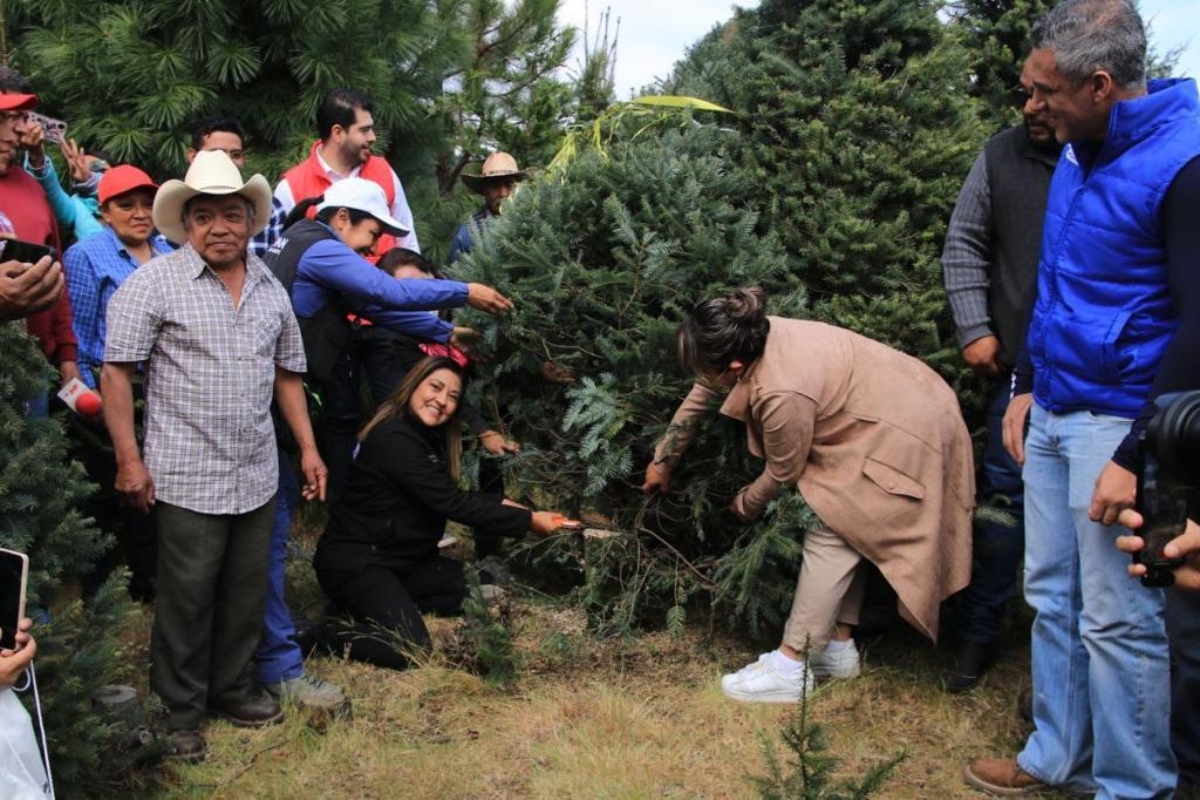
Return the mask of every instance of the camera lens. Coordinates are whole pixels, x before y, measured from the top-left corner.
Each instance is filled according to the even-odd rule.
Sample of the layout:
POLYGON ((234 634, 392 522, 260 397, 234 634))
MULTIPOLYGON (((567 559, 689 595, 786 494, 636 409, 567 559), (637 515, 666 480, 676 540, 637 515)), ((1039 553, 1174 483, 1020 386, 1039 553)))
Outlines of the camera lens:
POLYGON ((1174 476, 1186 483, 1195 484, 1200 476, 1200 390, 1161 396, 1157 401, 1164 409, 1153 417, 1147 428, 1146 444, 1158 461, 1163 473, 1174 476))

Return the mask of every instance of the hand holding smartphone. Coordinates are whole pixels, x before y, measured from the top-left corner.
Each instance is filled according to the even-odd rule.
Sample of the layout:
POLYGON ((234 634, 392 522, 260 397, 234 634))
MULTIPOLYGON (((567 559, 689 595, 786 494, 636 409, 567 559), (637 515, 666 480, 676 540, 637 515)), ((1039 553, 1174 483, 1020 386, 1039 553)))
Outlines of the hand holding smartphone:
POLYGON ((0 261, 7 261, 11 260, 29 264, 35 264, 43 258, 48 256, 54 259, 58 258, 55 250, 48 246, 24 241, 17 239, 0 238, 0 261))
POLYGON ((1143 549, 1133 554, 1133 562, 1146 566, 1146 572, 1141 579, 1144 586, 1155 588, 1167 587, 1175 584, 1173 570, 1183 565, 1184 559, 1167 557, 1162 549, 1185 531, 1188 517, 1188 493, 1187 488, 1167 479, 1161 474, 1159 463, 1143 442, 1141 468, 1138 473, 1136 506, 1144 521, 1138 533, 1145 543, 1143 549))
POLYGON ((20 623, 25 615, 25 598, 28 575, 28 558, 25 554, 10 550, 0 549, 0 649, 11 650, 17 649, 17 634, 20 628, 20 623))

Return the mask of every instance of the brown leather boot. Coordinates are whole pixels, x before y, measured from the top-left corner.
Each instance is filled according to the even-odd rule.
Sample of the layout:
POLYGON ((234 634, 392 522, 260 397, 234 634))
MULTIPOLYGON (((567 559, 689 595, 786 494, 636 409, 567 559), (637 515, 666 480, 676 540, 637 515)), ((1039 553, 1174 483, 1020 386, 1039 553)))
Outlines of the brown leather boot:
POLYGON ((964 779, 967 784, 986 793, 997 796, 1033 794, 1051 791, 1053 787, 1024 771, 1014 759, 998 759, 985 758, 975 760, 964 769, 964 779))

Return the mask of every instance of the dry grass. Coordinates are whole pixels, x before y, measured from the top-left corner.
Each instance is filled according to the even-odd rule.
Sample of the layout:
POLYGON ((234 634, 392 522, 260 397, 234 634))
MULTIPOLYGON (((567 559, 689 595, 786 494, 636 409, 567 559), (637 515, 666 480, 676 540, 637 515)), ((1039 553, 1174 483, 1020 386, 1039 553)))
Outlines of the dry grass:
MULTIPOLYGON (((630 640, 594 640, 586 633, 581 613, 529 600, 517 600, 516 646, 523 660, 518 686, 504 691, 449 666, 436 654, 421 668, 399 673, 332 659, 314 659, 309 669, 343 686, 354 703, 354 720, 314 729, 302 713, 293 712, 282 726, 247 732, 216 721, 205 729, 211 752, 205 764, 167 769, 150 795, 162 797, 363 798, 734 798, 755 796, 747 776, 765 771, 761 747, 764 734, 780 748, 778 734, 794 709, 731 703, 719 694, 719 674, 753 659, 746 644, 692 632, 678 639, 659 632, 630 640)), ((844 774, 852 776, 902 749, 909 752, 881 795, 888 798, 978 797, 961 783, 961 766, 974 755, 1013 753, 1023 735, 1012 709, 1027 668, 1027 652, 1011 651, 975 693, 951 697, 938 689, 936 653, 898 622, 881 635, 863 637, 866 670, 859 680, 827 683, 811 705, 814 718, 825 726, 844 774)), ((435 639, 449 639, 454 621, 434 621, 435 639)))
MULTIPOLYGON (((743 641, 694 628, 679 638, 652 632, 632 640, 592 638, 582 612, 534 598, 510 597, 515 644, 521 663, 518 685, 504 690, 449 665, 444 653, 453 649, 456 620, 430 620, 436 652, 421 668, 397 672, 329 658, 312 659, 309 670, 342 686, 355 705, 353 720, 318 724, 292 708, 284 724, 253 732, 212 721, 204 730, 211 750, 205 764, 162 768, 147 775, 131 796, 205 798, 430 798, 750 798, 757 795, 747 776, 765 773, 764 737, 787 759, 779 735, 795 708, 738 704, 720 695, 719 675, 748 663, 759 652, 743 641)), ((897 618, 869 623, 857 638, 865 658, 862 678, 823 684, 810 706, 813 719, 824 726, 844 775, 853 777, 904 749, 908 754, 880 793, 882 798, 978 798, 961 781, 962 766, 974 756, 1013 754, 1025 736, 1014 712, 1016 695, 1028 681, 1028 644, 1014 646, 972 694, 949 696, 938 685, 938 653, 897 618)), ((289 601, 316 614, 324 602, 307 561, 289 563, 289 601)), ((150 614, 135 616, 131 647, 145 652, 150 614)), ((318 527, 301 525, 298 539, 310 546, 318 527)))

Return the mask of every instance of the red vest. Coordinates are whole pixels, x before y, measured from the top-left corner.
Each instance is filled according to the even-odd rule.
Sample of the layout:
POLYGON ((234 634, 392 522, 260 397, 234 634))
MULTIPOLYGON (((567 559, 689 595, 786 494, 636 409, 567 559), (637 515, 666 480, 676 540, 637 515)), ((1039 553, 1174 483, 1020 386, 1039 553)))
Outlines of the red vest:
MULTIPOLYGON (((309 158, 285 172, 282 179, 288 183, 293 199, 296 203, 322 195, 331 184, 317 156, 317 149, 323 143, 319 139, 311 146, 309 158)), ((376 182, 384 191, 390 209, 395 201, 395 187, 392 169, 386 160, 379 156, 371 155, 358 173, 358 177, 376 182)), ((385 233, 379 239, 375 248, 375 259, 397 245, 394 237, 385 233)), ((315 218, 316 212, 315 207, 310 208, 306 216, 310 219, 315 218)))

